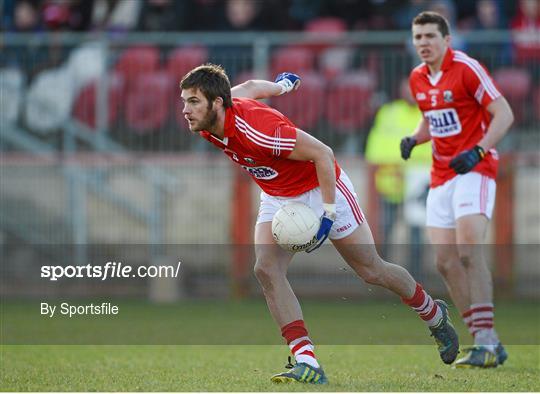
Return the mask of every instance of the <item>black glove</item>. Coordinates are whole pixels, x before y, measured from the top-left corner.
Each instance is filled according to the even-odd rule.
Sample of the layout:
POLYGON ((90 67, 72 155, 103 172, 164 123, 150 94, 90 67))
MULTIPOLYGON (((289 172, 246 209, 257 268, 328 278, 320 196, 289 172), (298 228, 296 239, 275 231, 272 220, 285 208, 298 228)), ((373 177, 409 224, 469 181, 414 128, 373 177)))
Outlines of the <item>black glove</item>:
POLYGON ((414 147, 417 143, 416 139, 412 137, 406 137, 401 140, 400 146, 401 154, 402 159, 406 160, 410 158, 411 152, 414 147))
POLYGON ((475 147, 469 150, 463 152, 458 155, 452 159, 449 166, 458 174, 464 174, 470 172, 485 156, 485 151, 481 146, 477 145, 475 147))

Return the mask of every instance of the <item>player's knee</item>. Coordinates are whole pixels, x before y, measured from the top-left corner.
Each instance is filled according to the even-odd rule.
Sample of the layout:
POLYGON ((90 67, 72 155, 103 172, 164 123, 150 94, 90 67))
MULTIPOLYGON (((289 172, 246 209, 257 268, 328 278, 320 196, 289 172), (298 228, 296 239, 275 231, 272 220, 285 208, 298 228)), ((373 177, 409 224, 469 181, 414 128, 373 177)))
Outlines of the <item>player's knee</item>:
POLYGON ((358 274, 366 283, 374 285, 381 285, 383 282, 384 273, 381 265, 377 264, 371 264, 373 265, 359 267, 356 271, 358 274))
POLYGON ((378 255, 374 255, 362 260, 352 265, 356 272, 366 283, 376 285, 380 285, 384 276, 384 264, 386 264, 378 255))
POLYGON ((376 285, 381 285, 382 283, 382 277, 380 273, 369 270, 366 270, 360 275, 365 282, 369 284, 376 285))
POLYGON ((437 269, 439 272, 443 277, 448 277, 449 273, 451 270, 453 262, 450 260, 451 259, 438 257, 436 260, 436 265, 437 269))
POLYGON ((258 281, 264 290, 271 290, 273 286, 272 284, 279 274, 278 272, 268 260, 261 259, 257 259, 254 268, 254 273, 258 281))
POLYGON ((459 258, 462 265, 465 269, 469 269, 471 266, 471 260, 472 262, 471 256, 467 253, 460 253, 460 254, 459 258))

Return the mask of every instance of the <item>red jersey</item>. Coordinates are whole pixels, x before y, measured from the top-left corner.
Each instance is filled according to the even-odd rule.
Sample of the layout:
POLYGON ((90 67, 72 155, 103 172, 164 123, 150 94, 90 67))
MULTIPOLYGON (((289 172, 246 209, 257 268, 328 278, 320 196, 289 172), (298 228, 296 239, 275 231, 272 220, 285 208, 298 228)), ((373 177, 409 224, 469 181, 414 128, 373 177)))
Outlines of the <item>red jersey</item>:
MULTIPOLYGON (((223 141, 206 131, 200 132, 201 136, 222 150, 234 162, 238 164, 247 171, 264 192, 273 196, 290 197, 299 195, 319 186, 314 162, 292 160, 287 158, 295 147, 297 134, 296 127, 290 120, 278 111, 258 101, 245 98, 233 98, 233 106, 226 109, 223 141)), ((340 177, 340 169, 336 162, 336 179, 340 177)))
MULTIPOLYGON (((460 51, 454 51, 448 48, 443 60, 440 72, 434 76, 430 76, 428 67, 424 62, 411 71, 409 82, 412 94, 429 125, 429 130, 432 138, 433 158, 433 164, 431 174, 431 188, 435 187, 443 184, 457 175, 449 166, 450 160, 463 151, 473 148, 483 137, 491 120, 491 116, 487 110, 487 106, 501 95, 485 68, 477 61, 460 51)), ((495 178, 497 173, 498 157, 496 149, 490 149, 483 160, 475 166, 473 170, 491 178, 495 178)))

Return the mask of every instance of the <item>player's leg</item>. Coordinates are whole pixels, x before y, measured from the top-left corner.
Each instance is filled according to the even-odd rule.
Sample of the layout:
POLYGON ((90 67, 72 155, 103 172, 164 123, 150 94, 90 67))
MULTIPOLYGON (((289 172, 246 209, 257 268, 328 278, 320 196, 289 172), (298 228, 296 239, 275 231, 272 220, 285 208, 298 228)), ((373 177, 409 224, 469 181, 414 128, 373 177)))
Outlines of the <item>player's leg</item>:
POLYGON ((352 185, 346 175, 342 174, 337 183, 338 193, 336 193, 337 217, 331 232, 330 237, 335 247, 345 260, 363 280, 368 283, 384 287, 394 292, 402 298, 404 302, 411 306, 430 327, 433 334, 441 344, 439 349, 444 362, 449 363, 453 362, 457 354, 458 348, 457 336, 447 317, 446 306, 441 302, 435 302, 414 279, 404 267, 384 261, 377 253, 371 231, 358 204, 352 185))
POLYGON ((385 261, 379 256, 375 248, 373 238, 367 221, 355 229, 353 233, 342 239, 332 240, 333 244, 345 260, 363 280, 370 284, 381 286, 391 290, 401 297, 404 302, 417 312, 421 319, 426 322, 437 342, 441 359, 448 364, 452 363, 456 358, 459 346, 457 334, 449 321, 446 303, 439 300, 435 301, 414 279, 405 268, 385 261))
POLYGON ((314 354, 314 347, 305 325, 300 305, 286 277, 287 269, 293 257, 293 253, 283 250, 274 242, 271 231, 271 221, 256 224, 255 233, 255 247, 256 261, 254 269, 255 274, 262 288, 270 313, 280 328, 283 336, 297 362, 296 365, 290 365, 290 370, 273 376, 271 380, 276 383, 280 383, 294 381, 319 384, 326 383, 327 379, 314 354))
POLYGON ((460 260, 456 243, 456 234, 455 229, 449 228, 427 227, 428 236, 435 252, 436 266, 444 281, 452 300, 462 316, 469 308, 470 304, 469 288, 467 274, 460 260))
POLYGON ((456 234, 457 248, 460 260, 465 272, 465 276, 468 280, 471 304, 488 303, 493 302, 493 287, 491 273, 488 267, 484 254, 483 245, 488 223, 488 219, 482 214, 463 216, 457 220, 456 234))
POLYGON ((482 245, 487 227, 488 221, 484 215, 469 215, 457 219, 457 243, 460 259, 466 273, 467 281, 470 292, 471 303, 463 315, 469 322, 471 331, 474 337, 475 346, 469 349, 464 356, 456 362, 456 367, 476 367, 485 368, 496 367, 499 363, 497 358, 496 351, 499 341, 493 326, 493 295, 491 274, 484 257, 482 245))
POLYGON ((466 271, 460 260, 457 247, 455 214, 453 200, 457 182, 460 177, 455 177, 442 185, 429 190, 426 205, 426 222, 428 235, 436 253, 436 265, 443 278, 452 299, 459 310, 461 315, 472 336, 472 323, 468 313, 470 306, 470 298, 469 285, 466 271))
POLYGON ((472 333, 476 344, 467 355, 455 364, 459 366, 494 367, 506 360, 507 355, 498 338, 494 325, 493 285, 491 274, 484 255, 484 242, 495 199, 495 181, 476 173, 469 173, 459 178, 454 195, 454 207, 456 215, 456 241, 459 257, 466 274, 470 295, 470 303, 468 310, 464 312, 464 317, 470 320, 472 333))
POLYGON ((416 286, 416 282, 405 268, 385 261, 379 256, 376 250, 373 237, 367 222, 364 222, 354 230, 351 234, 344 238, 331 240, 333 244, 344 259, 365 282, 384 287, 394 292, 403 298, 410 298, 414 293, 416 286))
POLYGON ((264 222, 256 225, 255 230, 255 248, 256 262, 254 268, 254 272, 257 279, 261 286, 271 314, 278 325, 282 327, 293 321, 303 319, 302 312, 298 301, 286 277, 288 266, 291 261, 294 254, 283 249, 274 242, 271 231, 271 222, 264 222))

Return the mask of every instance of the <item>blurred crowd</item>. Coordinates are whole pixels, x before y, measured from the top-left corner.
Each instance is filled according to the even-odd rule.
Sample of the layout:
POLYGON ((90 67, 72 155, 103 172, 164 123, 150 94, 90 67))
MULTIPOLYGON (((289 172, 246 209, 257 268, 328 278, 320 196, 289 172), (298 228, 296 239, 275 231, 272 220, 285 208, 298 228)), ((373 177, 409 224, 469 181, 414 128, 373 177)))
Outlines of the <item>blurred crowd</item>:
POLYGON ((412 19, 419 11, 429 9, 439 11, 447 17, 453 26, 463 30, 494 29, 538 30, 540 25, 540 0, 476 0, 311 0, 19 0, 3 0, 2 31, 24 31, 70 30, 75 31, 101 30, 124 31, 197 31, 302 30, 308 28, 312 20, 323 17, 339 18, 346 30, 383 30, 408 29, 412 19))
MULTIPOLYGON (((452 48, 463 50, 489 67, 495 80, 514 108, 517 126, 524 129, 535 128, 540 117, 540 0, 190 0, 0 0, 2 32, 100 31, 111 33, 108 37, 125 37, 128 32, 201 31, 295 31, 341 33, 358 31, 409 30, 412 19, 422 10, 434 10, 446 16, 452 27, 452 48), (466 31, 499 30, 505 32, 490 43, 466 40, 466 31)), ((11 79, 15 91, 24 92, 28 86, 28 103, 43 103, 33 118, 25 115, 24 124, 37 120, 31 130, 43 128, 45 114, 51 114, 50 103, 63 104, 56 123, 70 115, 93 128, 96 124, 96 79, 108 70, 110 83, 108 121, 113 136, 124 144, 125 127, 140 135, 173 133, 176 127, 185 128, 185 120, 177 108, 176 92, 171 91, 179 79, 192 68, 207 61, 224 65, 233 84, 252 78, 255 70, 253 44, 231 42, 226 44, 179 43, 173 44, 126 43, 112 39, 107 54, 84 39, 75 45, 49 40, 45 45, 31 39, 9 45, 9 33, 0 42, 0 71, 17 75, 11 79)), ((302 74, 304 95, 278 98, 272 105, 291 116, 302 127, 321 137, 331 129, 346 139, 351 135, 366 133, 377 107, 398 96, 399 81, 419 62, 409 40, 383 45, 361 44, 298 44, 284 40, 268 49, 268 70, 271 76, 286 70, 302 74), (358 102, 369 103, 359 107, 358 102)), ((145 149, 162 142, 159 138, 145 141, 145 149)), ((357 142, 343 145, 357 149, 357 142)), ((10 85, 6 76, 0 82, 10 85)), ((14 108, 13 119, 20 120, 14 108)))

